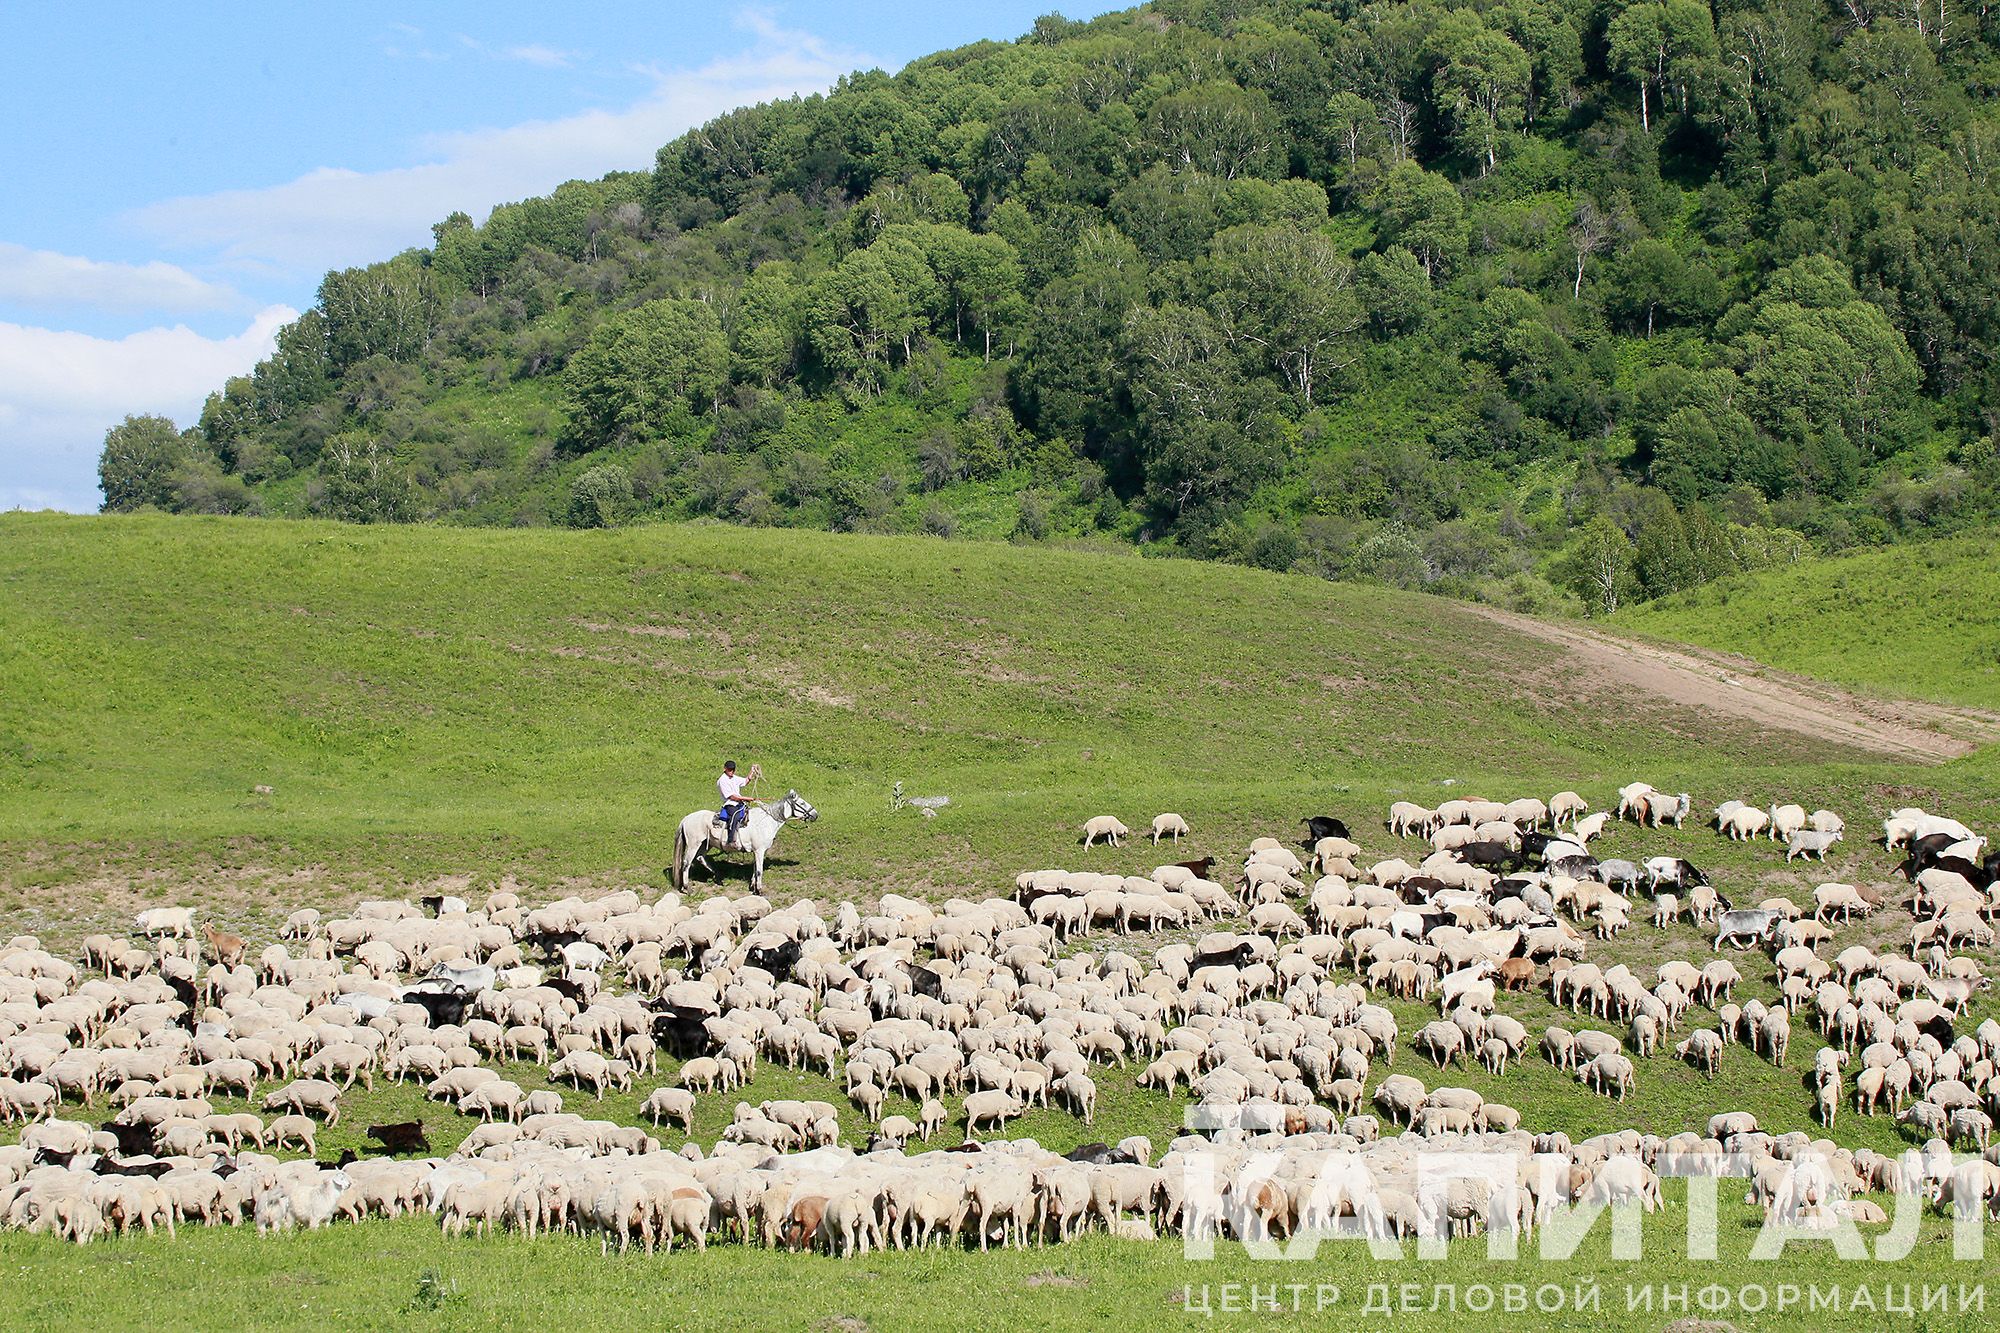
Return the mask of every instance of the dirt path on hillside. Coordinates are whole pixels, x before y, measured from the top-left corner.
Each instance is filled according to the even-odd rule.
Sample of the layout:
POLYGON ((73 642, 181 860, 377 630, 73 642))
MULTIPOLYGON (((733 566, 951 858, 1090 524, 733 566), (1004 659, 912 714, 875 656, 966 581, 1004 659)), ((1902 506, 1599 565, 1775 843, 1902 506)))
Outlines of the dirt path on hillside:
POLYGON ((1563 648, 1569 665, 1605 683, 1635 687, 1663 699, 1898 758, 1937 763, 1966 754, 1979 745, 2000 741, 2000 712, 1871 697, 1773 669, 1746 657, 1693 647, 1666 647, 1571 623, 1545 621, 1491 607, 1471 606, 1466 609, 1515 631, 1563 648))

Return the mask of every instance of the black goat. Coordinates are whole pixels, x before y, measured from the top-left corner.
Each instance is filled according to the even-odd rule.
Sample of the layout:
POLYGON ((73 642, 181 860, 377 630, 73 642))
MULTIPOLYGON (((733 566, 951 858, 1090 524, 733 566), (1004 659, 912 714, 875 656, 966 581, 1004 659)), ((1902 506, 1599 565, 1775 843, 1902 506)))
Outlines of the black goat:
POLYGON ((409 1152, 430 1152, 430 1144, 421 1119, 404 1122, 368 1126, 365 1132, 368 1137, 377 1140, 389 1155, 398 1155, 409 1152))
POLYGON ((412 991, 404 993, 403 1002, 417 1005, 425 1010, 428 1026, 434 1028, 463 1023, 471 998, 470 993, 454 989, 447 991, 412 991))
POLYGON ((1455 853, 1462 863, 1484 869, 1499 869, 1518 868, 1525 864, 1525 856, 1509 847, 1505 843, 1494 841, 1482 841, 1462 845, 1455 853))
POLYGON ((95 1173, 101 1176, 110 1175, 132 1177, 148 1177, 157 1179, 174 1169, 173 1163, 159 1160, 139 1161, 120 1161, 107 1156, 101 1156, 95 1166, 95 1173))
POLYGON ((710 1012, 698 1008, 657 1003, 650 1006, 653 1014, 652 1033, 657 1043, 681 1059, 706 1054, 712 1045, 705 1021, 712 1016, 710 1012))
POLYGON ((1240 967, 1246 966, 1255 956, 1256 948, 1255 943, 1245 940, 1229 949, 1196 955, 1190 963, 1190 975, 1207 968, 1231 966, 1240 967))
POLYGON ((1301 823, 1307 831, 1307 835, 1301 846, 1309 848, 1315 845, 1319 839, 1329 837, 1352 839, 1347 825, 1339 819, 1329 816, 1314 816, 1303 819, 1301 823))
POLYGON ((778 982, 788 981, 802 956, 802 943, 793 939, 777 946, 749 948, 746 955, 747 966, 760 968, 770 974, 778 982))

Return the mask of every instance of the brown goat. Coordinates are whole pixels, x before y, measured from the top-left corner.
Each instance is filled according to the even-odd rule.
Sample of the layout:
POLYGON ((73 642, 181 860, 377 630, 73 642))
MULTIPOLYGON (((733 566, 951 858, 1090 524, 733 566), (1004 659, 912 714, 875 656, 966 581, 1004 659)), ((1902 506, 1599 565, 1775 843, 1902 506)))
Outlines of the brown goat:
POLYGON ((828 1202, 824 1196, 810 1196, 792 1201, 789 1213, 780 1230, 780 1240, 793 1251, 801 1251, 812 1247, 817 1238, 828 1202))
POLYGON ((202 931, 219 964, 232 967, 242 962, 246 949, 246 941, 238 936, 216 930, 212 925, 203 923, 202 931))

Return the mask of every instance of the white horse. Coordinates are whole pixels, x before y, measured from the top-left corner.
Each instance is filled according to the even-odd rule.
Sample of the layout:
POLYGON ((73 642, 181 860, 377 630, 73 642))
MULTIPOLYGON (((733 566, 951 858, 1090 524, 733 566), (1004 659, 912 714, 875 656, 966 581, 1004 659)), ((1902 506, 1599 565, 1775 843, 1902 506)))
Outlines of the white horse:
POLYGON ((793 789, 776 802, 753 803, 738 831, 735 846, 727 846, 720 841, 717 811, 700 809, 681 820, 675 836, 673 865, 669 868, 673 888, 685 889, 697 860, 714 873, 704 854, 709 851, 748 850, 755 858, 750 887, 753 892, 761 891, 765 857, 785 823, 794 819, 809 823, 818 818, 818 812, 793 789))

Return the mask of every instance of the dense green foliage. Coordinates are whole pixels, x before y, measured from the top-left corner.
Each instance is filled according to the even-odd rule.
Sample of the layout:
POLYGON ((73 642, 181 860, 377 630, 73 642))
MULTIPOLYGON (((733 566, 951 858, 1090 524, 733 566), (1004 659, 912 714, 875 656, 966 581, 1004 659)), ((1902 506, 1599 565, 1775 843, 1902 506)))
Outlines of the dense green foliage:
POLYGON ((106 507, 584 526, 707 513, 733 522, 1043 540, 1095 534, 1198 556, 1543 605, 1605 610, 1817 552, 1953 530, 1999 511, 2000 337, 2000 16, 1945 6, 1677 0, 1374 0, 1163 0, 1083 25, 1049 17, 1018 43, 983 43, 847 79, 833 94, 737 110, 661 148, 653 172, 621 174, 437 225, 433 247, 326 277, 317 305, 284 331, 273 356, 211 399, 178 462, 106 446, 106 507))

